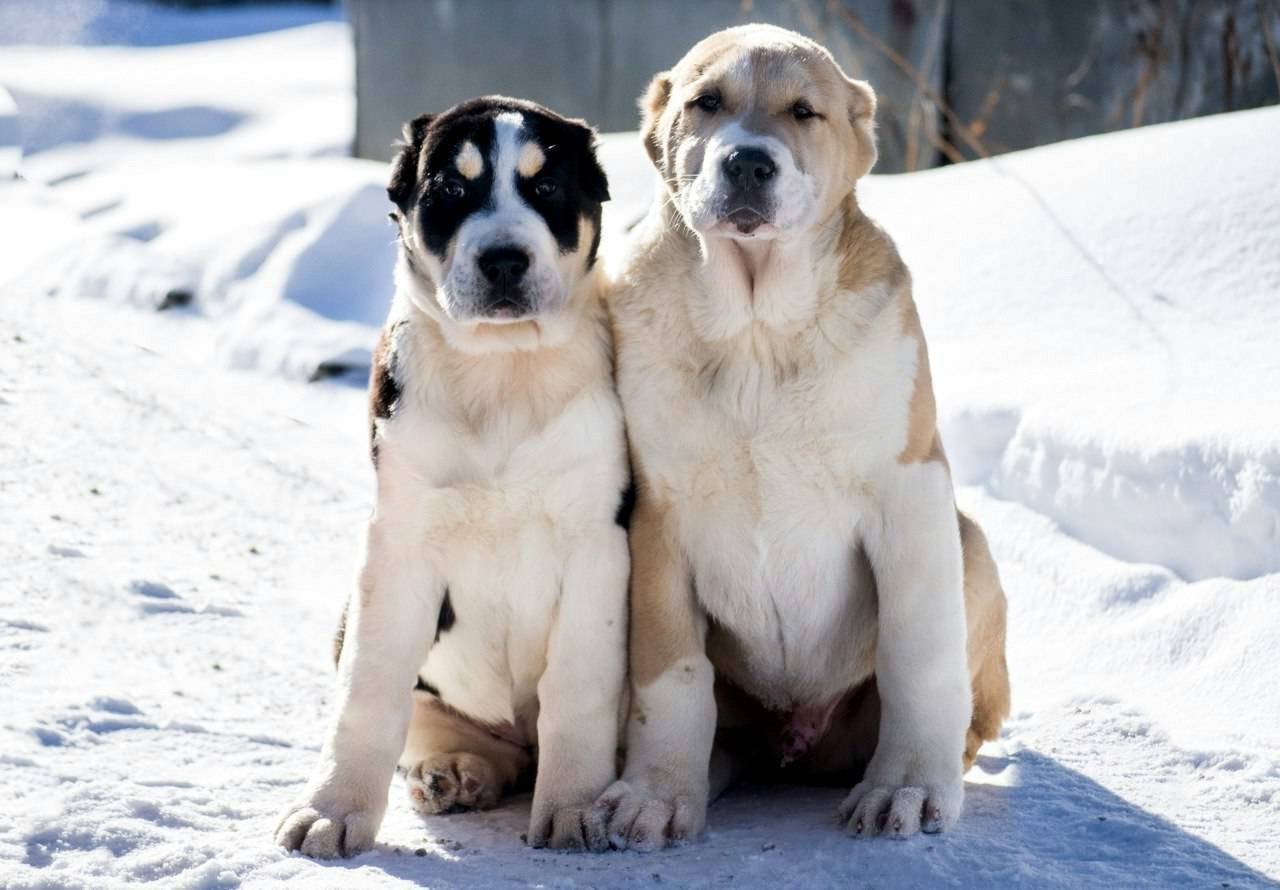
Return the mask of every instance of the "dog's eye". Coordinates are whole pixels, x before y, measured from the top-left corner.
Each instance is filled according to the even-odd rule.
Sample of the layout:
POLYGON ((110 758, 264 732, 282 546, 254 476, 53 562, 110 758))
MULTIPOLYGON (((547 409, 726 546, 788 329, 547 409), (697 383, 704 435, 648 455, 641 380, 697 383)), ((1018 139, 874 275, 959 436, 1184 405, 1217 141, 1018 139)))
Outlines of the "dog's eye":
POLYGON ((442 191, 445 196, 452 199, 458 199, 464 196, 465 190, 462 184, 455 180, 446 180, 442 186, 442 191))
POLYGON ((791 113, 796 120, 805 120, 813 118, 817 116, 813 108, 806 102, 802 100, 794 103, 791 109, 791 113))
POLYGON ((541 197, 549 197, 555 194, 558 190, 558 184, 554 181, 550 179, 542 179, 536 183, 534 189, 536 194, 541 197))
POLYGON ((709 93, 701 95, 695 99, 695 104, 702 110, 709 113, 714 113, 721 108, 721 99, 718 95, 709 93))

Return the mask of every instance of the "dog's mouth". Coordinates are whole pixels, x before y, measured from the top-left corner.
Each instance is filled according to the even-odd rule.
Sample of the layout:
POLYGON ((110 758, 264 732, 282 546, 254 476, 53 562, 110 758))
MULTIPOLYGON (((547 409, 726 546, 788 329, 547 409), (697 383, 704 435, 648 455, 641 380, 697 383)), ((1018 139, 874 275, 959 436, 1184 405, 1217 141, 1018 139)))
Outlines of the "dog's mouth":
POLYGON ((534 314, 531 307, 527 301, 521 297, 509 296, 502 296, 491 300, 484 307, 481 320, 496 323, 508 323, 526 320, 534 314))
POLYGON ((724 219, 740 233, 750 235, 759 227, 767 222, 766 217, 756 209, 748 207, 739 207, 726 215, 724 219))
POLYGON ((755 208, 747 206, 740 206, 722 215, 714 228, 717 233, 733 238, 748 239, 775 237, 778 233, 777 227, 766 214, 755 208))

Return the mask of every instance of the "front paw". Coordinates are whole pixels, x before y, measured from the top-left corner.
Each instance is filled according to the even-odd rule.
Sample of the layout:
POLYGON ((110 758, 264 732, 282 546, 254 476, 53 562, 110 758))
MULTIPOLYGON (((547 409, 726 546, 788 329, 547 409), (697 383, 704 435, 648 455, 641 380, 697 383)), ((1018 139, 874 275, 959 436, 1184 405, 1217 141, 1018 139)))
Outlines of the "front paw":
POLYGON ((605 852, 609 847, 607 816, 595 806, 588 795, 585 802, 565 805, 546 802, 535 802, 527 836, 528 845, 535 848, 547 847, 569 851, 605 852))
POLYGON ((963 778, 958 760, 953 769, 939 768, 931 770, 913 769, 890 766, 878 767, 874 759, 864 779, 857 784, 839 807, 839 817, 848 835, 855 837, 883 836, 904 839, 920 832, 937 833, 952 827, 959 817, 963 801, 963 778))
POLYGON ((501 797, 502 781, 496 766, 484 756, 468 753, 432 754, 412 768, 406 775, 406 782, 412 804, 421 815, 430 815, 487 809, 496 805, 501 797))
POLYGON ((705 793, 661 790, 643 781, 619 780, 606 789, 594 806, 601 819, 607 819, 609 843, 617 849, 632 849, 645 852, 657 850, 698 837, 702 832, 705 822, 707 802, 705 793))
POLYGON ((284 814, 276 830, 275 837, 276 843, 288 851, 300 850, 306 856, 319 859, 350 857, 372 848, 385 807, 315 793, 308 799, 293 805, 284 814))

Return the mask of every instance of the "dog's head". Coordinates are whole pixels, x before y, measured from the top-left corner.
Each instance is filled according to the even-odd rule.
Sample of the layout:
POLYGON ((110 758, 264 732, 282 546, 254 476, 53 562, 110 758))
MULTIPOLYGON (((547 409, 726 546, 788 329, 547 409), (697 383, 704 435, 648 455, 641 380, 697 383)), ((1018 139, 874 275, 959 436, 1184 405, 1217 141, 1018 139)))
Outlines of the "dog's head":
POLYGON ((418 280, 414 301, 443 324, 452 339, 504 348, 504 340, 520 339, 519 331, 556 323, 580 280, 593 265, 599 242, 602 203, 608 199, 607 181, 594 153, 595 133, 582 121, 568 119, 535 103, 502 97, 486 97, 462 103, 439 115, 423 115, 406 124, 403 144, 394 160, 388 189, 411 277, 418 280))
POLYGON ((694 46, 671 71, 658 74, 641 100, 644 142, 685 222, 702 235, 747 239, 788 238, 825 219, 851 191, 855 181, 868 172, 876 158, 873 127, 875 96, 868 84, 846 77, 827 49, 800 35, 774 26, 750 25, 717 32, 694 46))

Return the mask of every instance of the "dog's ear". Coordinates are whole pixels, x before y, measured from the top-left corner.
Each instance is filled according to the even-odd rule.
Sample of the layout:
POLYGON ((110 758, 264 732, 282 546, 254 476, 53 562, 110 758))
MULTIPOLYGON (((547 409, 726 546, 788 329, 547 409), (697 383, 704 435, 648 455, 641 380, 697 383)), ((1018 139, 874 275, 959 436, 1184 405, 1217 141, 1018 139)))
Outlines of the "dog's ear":
POLYGON ((579 184, 585 196, 590 200, 597 203, 607 202, 610 198, 607 177, 598 160, 597 153, 597 132, 584 121, 576 119, 568 119, 574 134, 576 151, 581 159, 581 166, 579 172, 579 184))
POLYGON ((852 161, 854 179, 859 179, 870 171, 877 159, 877 151, 875 133, 875 114, 877 103, 875 92, 866 81, 847 79, 848 95, 848 110, 849 118, 854 130, 857 146, 857 157, 852 161))
POLYGON ((396 154, 392 161, 390 177, 387 190, 390 199, 402 213, 407 211, 410 200, 417 184, 417 174, 420 154, 425 140, 426 132, 435 116, 431 114, 423 114, 406 123, 403 128, 403 136, 396 154))
POLYGON ((644 145, 654 165, 661 170, 663 150, 658 129, 659 121, 669 101, 672 89, 672 83, 670 72, 661 72, 653 78, 639 102, 642 117, 641 132, 644 145))

